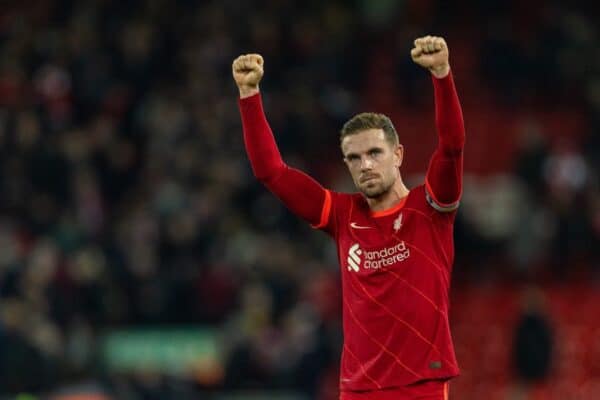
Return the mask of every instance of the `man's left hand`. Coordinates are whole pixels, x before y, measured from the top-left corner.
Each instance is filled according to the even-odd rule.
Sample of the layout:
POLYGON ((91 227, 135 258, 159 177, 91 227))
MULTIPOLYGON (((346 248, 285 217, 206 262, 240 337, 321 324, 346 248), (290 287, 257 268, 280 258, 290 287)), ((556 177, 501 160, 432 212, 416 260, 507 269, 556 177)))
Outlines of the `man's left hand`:
POLYGON ((430 36, 424 36, 426 37, 417 38, 414 42, 414 47, 411 51, 411 56, 414 62, 423 67, 429 69, 434 76, 438 78, 443 78, 450 72, 449 57, 449 51, 446 42, 442 37, 430 36))

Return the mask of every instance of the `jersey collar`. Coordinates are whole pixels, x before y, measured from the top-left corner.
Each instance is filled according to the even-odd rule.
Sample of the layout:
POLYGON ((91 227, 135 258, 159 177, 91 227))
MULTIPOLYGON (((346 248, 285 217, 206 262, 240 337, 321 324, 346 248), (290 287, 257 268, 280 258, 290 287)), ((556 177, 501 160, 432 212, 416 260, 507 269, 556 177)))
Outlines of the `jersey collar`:
POLYGON ((404 207, 405 204, 408 198, 408 193, 406 196, 401 199, 398 203, 390 208, 384 210, 376 211, 370 211, 370 216, 375 218, 388 216, 393 214, 397 212, 404 207))

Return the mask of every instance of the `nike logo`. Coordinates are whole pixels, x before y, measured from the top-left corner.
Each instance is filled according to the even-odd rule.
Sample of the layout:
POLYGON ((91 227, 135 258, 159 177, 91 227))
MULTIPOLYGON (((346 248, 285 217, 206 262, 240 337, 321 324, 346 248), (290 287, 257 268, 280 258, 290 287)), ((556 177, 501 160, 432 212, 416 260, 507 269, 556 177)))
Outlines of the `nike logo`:
POLYGON ((366 226, 361 226, 355 223, 356 222, 351 222, 350 225, 352 228, 357 229, 372 229, 372 227, 366 226))

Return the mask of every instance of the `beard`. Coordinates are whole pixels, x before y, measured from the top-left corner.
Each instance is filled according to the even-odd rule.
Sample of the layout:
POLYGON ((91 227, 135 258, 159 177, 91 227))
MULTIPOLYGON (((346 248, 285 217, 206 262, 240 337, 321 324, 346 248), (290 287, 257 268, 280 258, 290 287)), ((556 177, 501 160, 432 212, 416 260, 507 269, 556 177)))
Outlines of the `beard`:
POLYGON ((393 185, 394 181, 388 182, 379 181, 377 182, 372 182, 368 181, 361 185, 357 185, 360 191, 368 198, 372 199, 380 197, 385 194, 390 190, 393 185))

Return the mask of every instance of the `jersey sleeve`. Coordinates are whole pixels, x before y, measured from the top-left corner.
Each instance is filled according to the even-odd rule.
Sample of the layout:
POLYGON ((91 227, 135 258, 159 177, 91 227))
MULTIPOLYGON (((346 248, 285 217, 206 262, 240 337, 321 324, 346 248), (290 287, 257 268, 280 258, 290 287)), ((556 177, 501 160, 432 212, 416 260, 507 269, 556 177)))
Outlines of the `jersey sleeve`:
POLYGON ((310 223, 313 227, 322 228, 327 224, 331 205, 331 194, 316 181, 302 171, 290 167, 283 162, 272 132, 265 115, 260 94, 242 99, 238 102, 242 120, 245 147, 250 161, 254 176, 282 201, 293 213, 310 223))
POLYGON ((340 224, 340 215, 344 214, 344 210, 347 210, 351 201, 351 196, 347 194, 329 190, 326 190, 327 194, 321 212, 321 219, 318 225, 312 225, 313 228, 321 230, 334 238, 338 235, 338 231, 340 224))
POLYGON ((431 207, 440 212, 450 212, 457 209, 462 192, 463 158, 463 151, 465 139, 465 132, 462 112, 451 71, 445 78, 436 78, 432 76, 434 89, 435 101, 436 125, 438 136, 438 145, 430 160, 425 181, 426 200, 431 207))
POLYGON ((300 170, 284 165, 284 169, 275 179, 263 182, 266 187, 281 200, 288 209, 296 215, 306 221, 315 229, 323 229, 327 227, 331 211, 332 201, 332 196, 330 191, 324 188, 315 180, 300 170))

